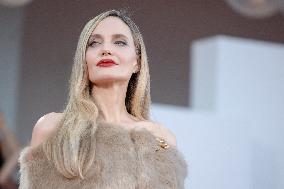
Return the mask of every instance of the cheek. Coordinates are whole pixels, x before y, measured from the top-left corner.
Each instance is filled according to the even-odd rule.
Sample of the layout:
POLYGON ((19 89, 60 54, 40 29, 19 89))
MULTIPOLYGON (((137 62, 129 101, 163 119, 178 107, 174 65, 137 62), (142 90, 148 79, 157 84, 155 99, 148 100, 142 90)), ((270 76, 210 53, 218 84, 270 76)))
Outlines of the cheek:
POLYGON ((97 58, 96 52, 95 52, 91 50, 87 50, 86 55, 86 60, 87 64, 92 64, 96 62, 96 56, 97 58))
POLYGON ((129 66, 134 66, 137 62, 137 58, 135 52, 131 52, 127 51, 129 52, 125 52, 121 58, 122 63, 127 64, 129 66))
POLYGON ((88 51, 86 53, 86 62, 87 66, 88 74, 89 79, 92 80, 94 76, 94 74, 96 67, 95 69, 96 63, 96 56, 94 52, 88 51))

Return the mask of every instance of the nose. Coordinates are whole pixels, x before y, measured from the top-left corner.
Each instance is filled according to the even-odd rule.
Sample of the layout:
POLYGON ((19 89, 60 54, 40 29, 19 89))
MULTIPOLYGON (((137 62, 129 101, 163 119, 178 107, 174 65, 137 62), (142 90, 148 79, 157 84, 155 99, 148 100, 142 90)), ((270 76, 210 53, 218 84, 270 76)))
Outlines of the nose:
POLYGON ((111 52, 108 50, 103 50, 102 52, 102 56, 107 55, 111 55, 111 52))

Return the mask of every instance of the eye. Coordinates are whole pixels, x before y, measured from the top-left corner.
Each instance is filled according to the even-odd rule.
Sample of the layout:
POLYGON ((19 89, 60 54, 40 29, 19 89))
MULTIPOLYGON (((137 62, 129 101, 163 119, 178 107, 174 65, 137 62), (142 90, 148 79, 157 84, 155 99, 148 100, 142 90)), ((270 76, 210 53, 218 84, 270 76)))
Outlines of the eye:
POLYGON ((127 45, 127 43, 123 41, 117 41, 114 43, 120 45, 118 46, 123 46, 127 45))
POLYGON ((96 41, 93 41, 89 43, 89 46, 94 46, 100 43, 96 41))

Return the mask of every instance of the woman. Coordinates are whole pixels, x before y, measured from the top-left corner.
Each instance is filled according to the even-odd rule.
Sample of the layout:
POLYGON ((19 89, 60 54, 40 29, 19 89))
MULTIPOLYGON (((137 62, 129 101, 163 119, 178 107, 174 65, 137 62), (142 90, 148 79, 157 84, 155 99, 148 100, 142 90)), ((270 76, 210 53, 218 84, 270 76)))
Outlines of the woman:
POLYGON ((21 149, 18 141, 16 137, 12 131, 11 131, 7 125, 3 114, 0 111, 0 189, 14 189, 18 188, 17 182, 15 176, 16 176, 17 168, 17 161, 19 157, 19 153, 21 149))
POLYGON ((33 130, 31 144, 22 151, 20 159, 20 189, 26 189, 39 188, 43 189, 48 188, 85 188, 148 189, 161 188, 165 189, 184 188, 184 180, 187 174, 187 165, 181 153, 177 150, 175 136, 166 127, 149 120, 150 90, 150 80, 147 56, 142 36, 134 22, 123 11, 110 10, 99 15, 88 22, 81 33, 76 52, 70 82, 69 100, 63 113, 50 113, 39 119, 33 130))

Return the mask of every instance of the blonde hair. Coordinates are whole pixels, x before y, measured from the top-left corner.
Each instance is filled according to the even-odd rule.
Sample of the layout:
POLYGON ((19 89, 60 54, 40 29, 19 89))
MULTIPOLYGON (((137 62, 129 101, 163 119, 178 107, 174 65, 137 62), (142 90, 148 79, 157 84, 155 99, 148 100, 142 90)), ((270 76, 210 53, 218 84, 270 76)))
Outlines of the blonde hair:
POLYGON ((88 76, 88 72, 86 64, 85 55, 88 41, 90 36, 100 21, 109 16, 114 16, 119 18, 128 25, 132 33, 136 51, 138 63, 140 67, 140 70, 132 75, 129 81, 125 101, 126 108, 129 113, 141 120, 149 120, 149 107, 151 103, 150 92, 150 77, 149 73, 148 60, 145 47, 142 36, 138 28, 125 11, 109 10, 99 15, 87 22, 80 35, 74 59, 70 81, 69 94, 69 99, 63 113, 63 117, 60 123, 59 123, 57 132, 43 144, 44 150, 49 160, 53 162, 56 168, 61 174, 70 179, 78 177, 84 179, 84 176, 93 163, 95 156, 95 134, 97 126, 98 108, 92 99, 91 92, 91 85, 88 76))

